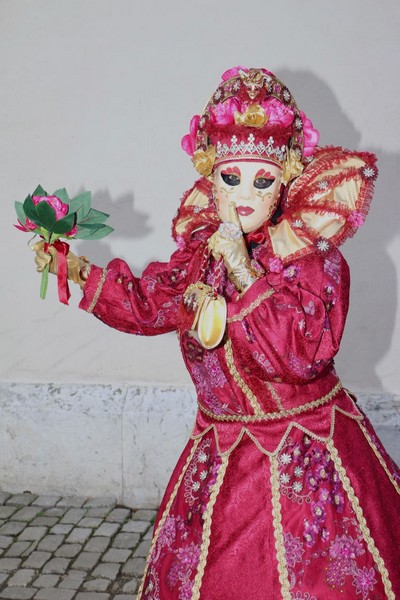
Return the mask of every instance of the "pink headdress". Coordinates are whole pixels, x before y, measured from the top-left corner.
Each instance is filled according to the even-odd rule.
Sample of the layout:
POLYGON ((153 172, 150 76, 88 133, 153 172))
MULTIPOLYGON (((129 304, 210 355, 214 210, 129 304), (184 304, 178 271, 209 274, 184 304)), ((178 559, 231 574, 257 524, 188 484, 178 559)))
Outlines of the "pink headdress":
POLYGON ((196 115, 191 119, 190 133, 182 138, 182 147, 192 158, 195 167, 201 175, 208 176, 217 165, 230 160, 260 160, 280 165, 283 170, 283 181, 286 183, 303 172, 303 160, 311 156, 319 139, 319 134, 310 121, 298 108, 288 88, 270 72, 264 69, 249 69, 242 67, 235 67, 223 73, 221 83, 206 105, 202 115, 196 115))

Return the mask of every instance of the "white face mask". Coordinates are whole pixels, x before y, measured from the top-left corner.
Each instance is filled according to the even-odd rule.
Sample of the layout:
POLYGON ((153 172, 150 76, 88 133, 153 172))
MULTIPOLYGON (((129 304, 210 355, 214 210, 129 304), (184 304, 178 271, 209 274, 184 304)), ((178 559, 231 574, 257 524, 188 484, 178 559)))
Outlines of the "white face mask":
POLYGON ((262 161, 231 161, 218 166, 214 171, 213 180, 213 187, 216 203, 217 213, 222 221, 229 221, 229 203, 234 202, 237 210, 244 233, 248 233, 256 230, 274 214, 279 201, 282 168, 262 161))

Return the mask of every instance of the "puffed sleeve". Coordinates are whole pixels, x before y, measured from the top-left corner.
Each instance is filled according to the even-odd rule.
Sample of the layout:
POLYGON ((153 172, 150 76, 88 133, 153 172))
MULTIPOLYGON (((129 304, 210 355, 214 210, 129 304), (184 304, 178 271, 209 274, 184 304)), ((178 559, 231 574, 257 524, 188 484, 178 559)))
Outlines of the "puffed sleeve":
POLYGON ((338 351, 347 315, 349 291, 349 273, 347 265, 339 251, 334 247, 324 256, 315 252, 297 260, 275 273, 270 273, 256 282, 239 300, 228 304, 228 331, 237 360, 254 375, 267 380, 300 383, 314 378, 326 369, 338 351))
POLYGON ((79 307, 93 314, 109 326, 124 332, 142 335, 157 335, 176 329, 177 315, 182 296, 187 284, 187 278, 188 266, 195 250, 195 243, 191 246, 174 252, 168 263, 158 262, 153 262, 148 265, 140 278, 134 276, 126 262, 120 259, 113 259, 104 270, 93 265, 89 277, 83 289, 84 295, 79 307))

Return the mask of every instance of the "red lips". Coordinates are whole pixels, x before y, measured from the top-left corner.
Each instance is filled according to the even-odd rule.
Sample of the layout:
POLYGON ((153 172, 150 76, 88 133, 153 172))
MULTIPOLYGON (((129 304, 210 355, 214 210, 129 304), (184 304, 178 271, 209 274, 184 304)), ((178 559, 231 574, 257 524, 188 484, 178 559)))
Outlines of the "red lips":
POLYGON ((240 216, 248 216, 254 212, 254 209, 248 206, 238 206, 237 208, 236 206, 237 212, 240 216))

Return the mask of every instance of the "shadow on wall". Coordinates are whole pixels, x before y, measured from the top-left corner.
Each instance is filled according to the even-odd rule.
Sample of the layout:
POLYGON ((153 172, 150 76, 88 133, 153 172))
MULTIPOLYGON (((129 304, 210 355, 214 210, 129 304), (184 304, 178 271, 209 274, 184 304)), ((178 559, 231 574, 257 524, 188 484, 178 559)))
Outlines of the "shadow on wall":
MULTIPOLYGON (((140 212, 135 209, 135 199, 133 193, 125 194, 113 201, 108 190, 93 193, 93 199, 92 203, 95 208, 106 213, 110 214, 110 223, 119 237, 125 240, 139 239, 144 238, 154 230, 149 224, 150 215, 140 212)), ((96 244, 96 251, 95 262, 99 265, 107 265, 115 256, 111 250, 111 245, 106 237, 101 242, 96 244)), ((93 257, 93 243, 89 241, 81 241, 79 244, 79 254, 93 257)))
POLYGON ((351 378, 356 389, 384 390, 377 372, 377 368, 389 349, 394 330, 397 306, 397 289, 396 268, 387 251, 388 245, 399 233, 400 223, 396 216, 398 212, 398 193, 394 186, 398 176, 400 158, 399 154, 386 152, 379 148, 360 148, 361 134, 343 112, 337 98, 325 82, 309 72, 293 72, 285 69, 277 74, 285 82, 293 93, 299 106, 312 120, 321 133, 321 145, 335 145, 357 150, 374 152, 378 157, 379 175, 369 217, 357 235, 357 240, 346 242, 343 252, 352 268, 352 282, 350 312, 340 353, 344 360, 339 367, 344 380, 351 378))

